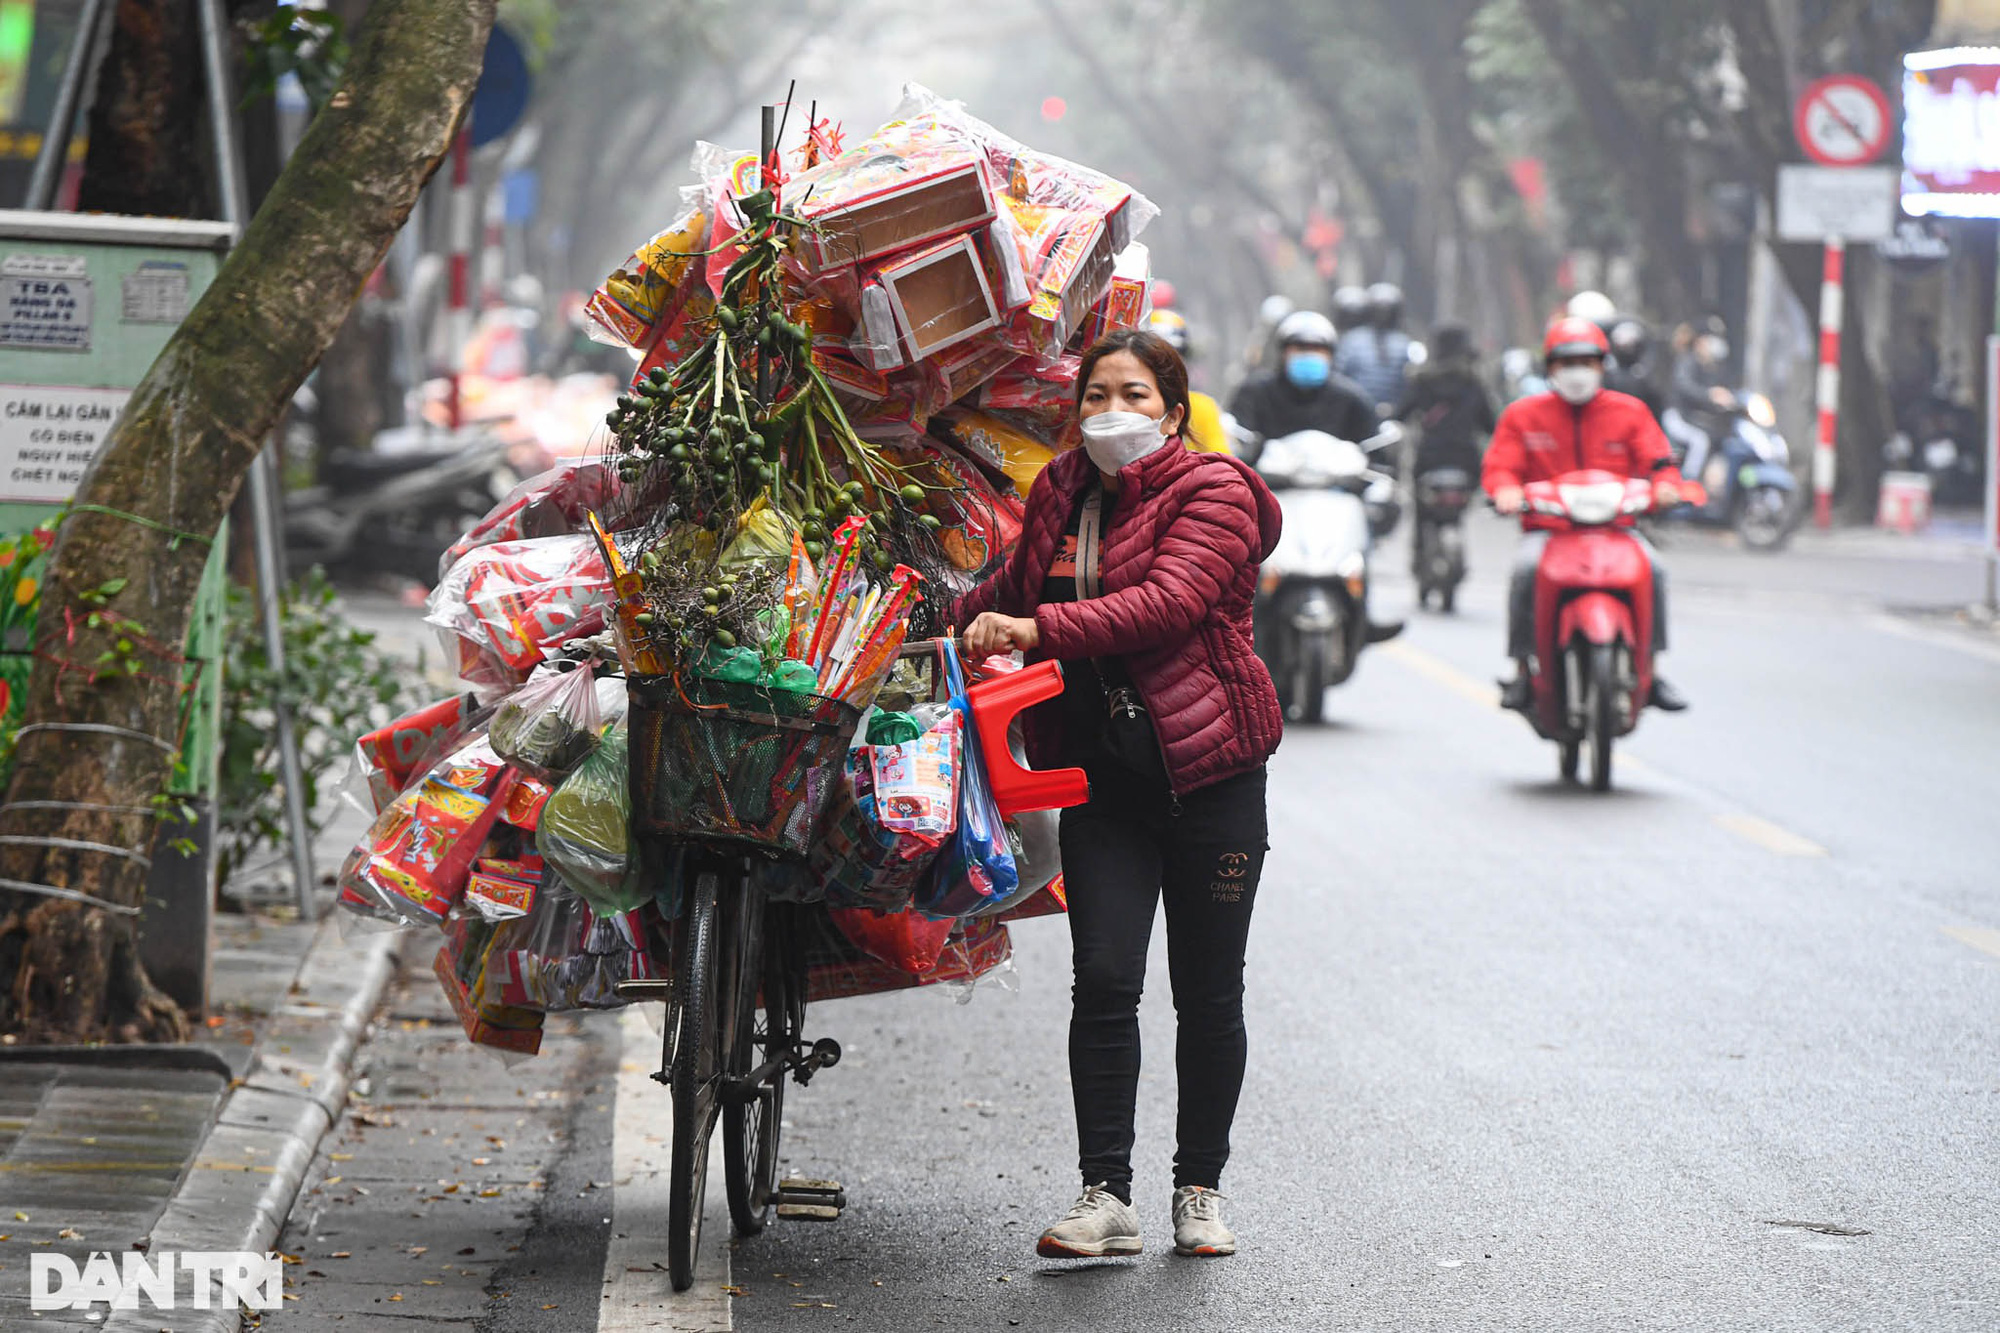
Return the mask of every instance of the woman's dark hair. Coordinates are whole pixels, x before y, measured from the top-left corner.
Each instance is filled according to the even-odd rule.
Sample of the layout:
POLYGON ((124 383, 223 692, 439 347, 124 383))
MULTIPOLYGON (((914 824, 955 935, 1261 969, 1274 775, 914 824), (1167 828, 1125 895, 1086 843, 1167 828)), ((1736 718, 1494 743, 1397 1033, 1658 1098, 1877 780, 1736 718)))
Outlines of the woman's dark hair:
POLYGON ((1129 352, 1151 371, 1165 406, 1165 415, 1171 415, 1176 406, 1183 410, 1179 430, 1187 430, 1190 402, 1188 372, 1182 357, 1165 339, 1147 330, 1121 329, 1110 333, 1083 353, 1076 383, 1076 406, 1080 410, 1094 369, 1102 359, 1117 352, 1129 352))

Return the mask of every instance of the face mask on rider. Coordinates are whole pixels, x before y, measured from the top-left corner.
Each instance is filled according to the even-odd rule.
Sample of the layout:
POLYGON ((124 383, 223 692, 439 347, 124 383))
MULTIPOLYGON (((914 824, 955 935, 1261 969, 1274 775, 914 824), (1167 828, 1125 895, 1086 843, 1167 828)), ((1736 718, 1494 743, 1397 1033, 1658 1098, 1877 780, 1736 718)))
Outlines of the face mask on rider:
POLYGON ((1551 387, 1560 398, 1574 406, 1580 406, 1590 401, 1601 389, 1603 377, 1602 367, 1592 365, 1564 365, 1553 370, 1549 376, 1551 387))
POLYGON ((1327 384, 1331 375, 1331 358, 1323 351, 1293 351, 1286 354, 1284 362, 1285 374, 1290 383, 1299 388, 1319 388, 1327 384))
POLYGON ((1155 452, 1166 445, 1171 437, 1164 429, 1164 418, 1154 418, 1138 412, 1111 410, 1081 420, 1080 429, 1085 450, 1101 472, 1115 475, 1128 465, 1155 452))

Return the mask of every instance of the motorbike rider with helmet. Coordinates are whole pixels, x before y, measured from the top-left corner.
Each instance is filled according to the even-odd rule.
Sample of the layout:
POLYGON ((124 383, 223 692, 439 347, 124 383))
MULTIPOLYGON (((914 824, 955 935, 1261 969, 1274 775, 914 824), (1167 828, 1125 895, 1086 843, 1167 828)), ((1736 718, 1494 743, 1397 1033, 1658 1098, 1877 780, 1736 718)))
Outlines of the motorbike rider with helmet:
POLYGON ((1606 374, 1606 387, 1639 398, 1658 420, 1663 414, 1666 406, 1664 393, 1656 382, 1647 361, 1651 345, 1651 335, 1645 324, 1633 317, 1625 316, 1617 319, 1606 332, 1612 355, 1606 374))
POLYGON ((1367 289, 1357 285, 1345 285, 1335 290, 1332 299, 1332 317, 1337 336, 1342 339, 1352 331, 1369 323, 1371 312, 1367 289))
MULTIPOLYGON (((1512 515, 1522 512, 1527 482, 1548 480, 1574 470, 1596 469, 1626 477, 1651 479, 1659 506, 1679 503, 1683 483, 1666 438, 1643 401, 1603 386, 1610 345, 1603 331, 1589 319, 1567 315, 1549 325, 1543 348, 1551 390, 1515 401, 1503 411, 1485 458, 1482 483, 1499 514, 1512 515)), ((1517 667, 1513 678, 1503 684, 1502 706, 1523 711, 1532 702, 1528 661, 1534 652, 1534 594, 1536 574, 1548 534, 1530 530, 1519 545, 1509 589, 1508 650, 1517 667)), ((1667 649, 1665 572, 1651 545, 1646 546, 1654 582, 1653 650, 1656 656, 1667 649)), ((1684 698, 1656 672, 1648 703, 1667 712, 1687 707, 1684 698)))
POLYGON ((1476 473, 1480 468, 1483 443, 1497 425, 1491 396, 1478 369, 1477 353, 1468 328, 1453 323, 1436 329, 1432 359, 1412 377, 1393 415, 1399 420, 1415 420, 1421 427, 1416 460, 1417 474, 1450 467, 1476 473))
POLYGON ((1315 311, 1294 311, 1279 323, 1274 337, 1279 349, 1278 365, 1249 377, 1236 391, 1229 409, 1243 427, 1267 439, 1305 430, 1318 430, 1351 442, 1365 441, 1376 433, 1380 420, 1364 390, 1334 371, 1335 332, 1331 321, 1315 311))
POLYGON ((1344 333, 1339 340, 1335 368, 1359 385, 1380 411, 1390 411, 1401 400, 1412 359, 1412 341, 1402 329, 1404 298, 1401 288, 1389 283, 1379 283, 1367 288, 1368 322, 1344 333))
MULTIPOLYGON (((1181 433, 1187 447, 1198 452, 1231 453, 1229 439, 1220 408, 1213 396, 1190 389, 1188 416, 1181 433)), ((1193 363, 1194 353, 1187 320, 1177 310, 1157 307, 1149 316, 1147 327, 1165 341, 1187 363, 1193 363)))

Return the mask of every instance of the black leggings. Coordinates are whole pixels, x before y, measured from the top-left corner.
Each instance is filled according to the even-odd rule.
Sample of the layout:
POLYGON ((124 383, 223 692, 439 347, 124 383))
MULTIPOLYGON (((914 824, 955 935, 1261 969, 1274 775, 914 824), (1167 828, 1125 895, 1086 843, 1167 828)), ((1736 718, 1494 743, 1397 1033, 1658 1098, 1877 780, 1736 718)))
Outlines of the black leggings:
POLYGON ((1246 1063, 1242 980, 1248 931, 1267 844, 1264 768, 1185 796, 1177 816, 1165 791, 1128 778, 1094 776, 1091 804, 1063 811, 1060 830, 1075 972, 1069 1050, 1083 1184, 1104 1184, 1129 1203, 1136 1099, 1141 1059, 1138 1012, 1156 906, 1164 897, 1171 983, 1178 1017, 1177 1066, 1180 1093, 1174 1185, 1218 1188, 1246 1063))

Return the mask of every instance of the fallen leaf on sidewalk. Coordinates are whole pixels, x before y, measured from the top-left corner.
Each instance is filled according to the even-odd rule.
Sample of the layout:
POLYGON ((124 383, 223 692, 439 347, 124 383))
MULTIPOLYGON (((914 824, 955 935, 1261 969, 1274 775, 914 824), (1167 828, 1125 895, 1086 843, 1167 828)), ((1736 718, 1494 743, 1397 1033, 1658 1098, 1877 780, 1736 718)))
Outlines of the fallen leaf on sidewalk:
POLYGON ((488 1189, 479 1191, 479 1197, 484 1198, 489 1198, 501 1196, 502 1191, 498 1189, 488 1189))
POLYGON ((482 1157, 476 1157, 471 1159, 471 1163, 476 1166, 483 1166, 490 1165, 490 1158, 482 1157))
POLYGON ((338 1162, 343 1162, 353 1160, 353 1154, 349 1153, 336 1153, 329 1154, 330 1160, 338 1162))
POLYGON ((329 1257, 336 1259, 346 1259, 351 1257, 351 1252, 345 1251, 340 1251, 336 1252, 332 1252, 329 1257))
MULTIPOLYGON (((733 1297, 744 1297, 750 1294, 748 1289, 740 1286, 724 1285, 720 1290, 733 1297)), ((646 1270, 633 1270, 637 1272, 646 1270)))
POLYGON ((392 1302, 400 1302, 404 1300, 403 1295, 399 1292, 388 1297, 388 1300, 392 1302))
POLYGON ((85 1239, 84 1234, 72 1227, 65 1227, 58 1232, 58 1239, 77 1240, 85 1239))
POLYGON ((541 1308, 544 1310, 553 1310, 559 1308, 557 1304, 544 1304, 541 1308))
POLYGON ((13 1216, 15 1221, 20 1222, 27 1222, 31 1220, 30 1215, 24 1212, 16 1211, 13 1216))
POLYGON ((417 1245, 409 1248, 408 1253, 411 1257, 420 1256, 428 1251, 428 1246, 417 1245))
POLYGON ((331 1186, 339 1184, 345 1177, 339 1175, 335 1175, 327 1178, 324 1182, 324 1185, 331 1186))

